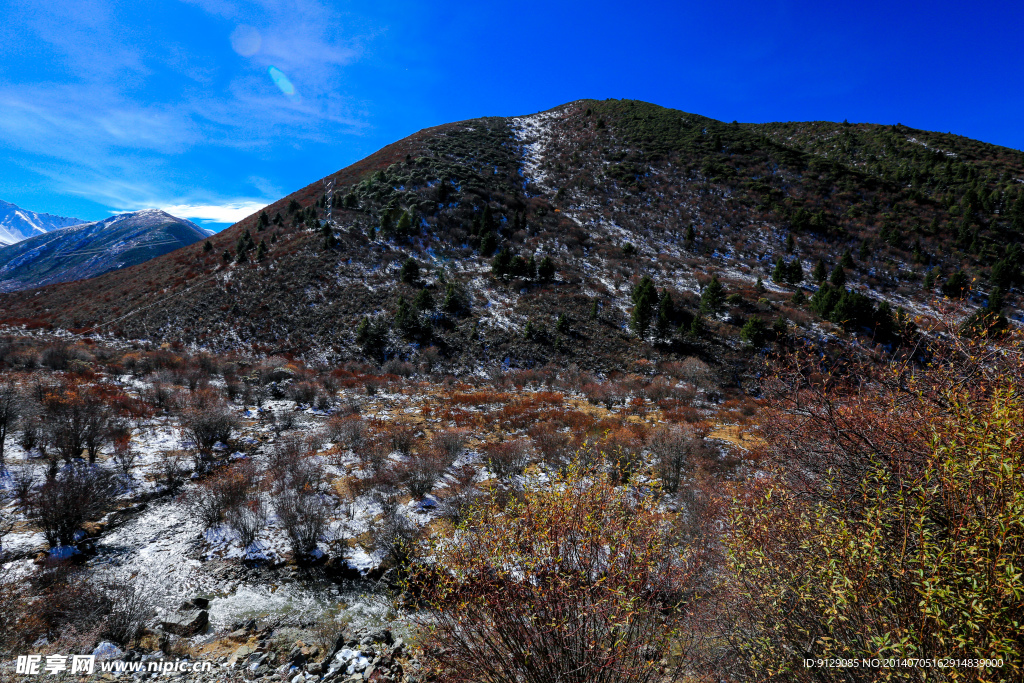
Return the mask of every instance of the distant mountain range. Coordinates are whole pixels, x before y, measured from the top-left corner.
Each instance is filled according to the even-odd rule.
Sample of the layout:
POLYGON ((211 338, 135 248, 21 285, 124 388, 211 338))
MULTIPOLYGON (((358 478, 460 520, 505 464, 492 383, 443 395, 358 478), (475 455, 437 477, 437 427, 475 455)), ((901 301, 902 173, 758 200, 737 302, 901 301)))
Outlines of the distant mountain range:
POLYGON ((49 232, 58 229, 82 224, 88 222, 77 218, 65 217, 42 213, 38 213, 21 208, 13 204, 0 200, 0 246, 10 245, 31 237, 49 232))
MULTIPOLYGON (((101 221, 78 224, 43 232, 0 249, 0 292, 8 292, 92 277, 123 268, 136 265, 206 238, 210 233, 189 221, 175 217, 163 211, 154 209, 116 215, 101 221)), ((46 216, 17 209, 31 217, 46 216)))

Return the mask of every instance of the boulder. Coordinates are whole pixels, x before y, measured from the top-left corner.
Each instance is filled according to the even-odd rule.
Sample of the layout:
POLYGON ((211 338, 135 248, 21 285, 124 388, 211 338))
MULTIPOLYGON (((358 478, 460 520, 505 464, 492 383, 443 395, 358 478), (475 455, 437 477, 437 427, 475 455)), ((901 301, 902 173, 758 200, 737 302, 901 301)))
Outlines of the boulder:
POLYGON ((237 648, 227 661, 228 666, 234 667, 238 662, 246 660, 255 650, 254 646, 246 644, 237 648))
POLYGON ((206 628, 209 622, 209 616, 207 610, 194 609, 177 612, 164 618, 160 623, 161 628, 166 632, 181 636, 191 636, 201 632, 206 628))

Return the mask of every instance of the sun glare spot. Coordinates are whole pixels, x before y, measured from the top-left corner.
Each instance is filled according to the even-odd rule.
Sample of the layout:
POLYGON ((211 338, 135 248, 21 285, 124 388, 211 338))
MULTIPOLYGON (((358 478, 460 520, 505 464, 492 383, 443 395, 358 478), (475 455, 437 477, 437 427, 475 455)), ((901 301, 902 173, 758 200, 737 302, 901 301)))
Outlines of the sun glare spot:
POLYGON ((276 66, 269 66, 268 72, 274 82, 281 91, 287 96, 292 97, 296 97, 296 92, 295 88, 288 78, 276 66))

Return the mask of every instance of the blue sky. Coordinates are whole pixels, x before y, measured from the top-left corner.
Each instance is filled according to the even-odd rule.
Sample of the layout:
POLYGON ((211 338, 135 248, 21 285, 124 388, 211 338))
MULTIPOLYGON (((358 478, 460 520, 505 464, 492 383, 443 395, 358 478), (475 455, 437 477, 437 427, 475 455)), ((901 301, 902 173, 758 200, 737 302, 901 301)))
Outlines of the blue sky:
POLYGON ((159 207, 217 229, 422 127, 480 116, 528 114, 579 98, 636 98, 729 121, 842 120, 891 123, 952 132, 1019 149, 1024 148, 1024 6, 1017 2, 889 2, 885 3, 759 2, 371 2, 200 0, 138 2, 110 0, 0 0, 0 198, 37 211, 97 220, 117 211, 159 207))

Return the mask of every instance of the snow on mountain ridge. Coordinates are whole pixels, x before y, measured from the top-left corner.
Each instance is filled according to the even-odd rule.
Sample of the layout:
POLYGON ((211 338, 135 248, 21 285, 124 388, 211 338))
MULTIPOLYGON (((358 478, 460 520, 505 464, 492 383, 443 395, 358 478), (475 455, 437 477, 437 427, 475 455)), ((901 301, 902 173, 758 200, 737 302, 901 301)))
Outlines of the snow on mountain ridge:
POLYGON ((88 222, 77 218, 58 216, 45 213, 39 213, 24 209, 6 201, 0 200, 0 247, 11 245, 33 236, 56 230, 88 222))

